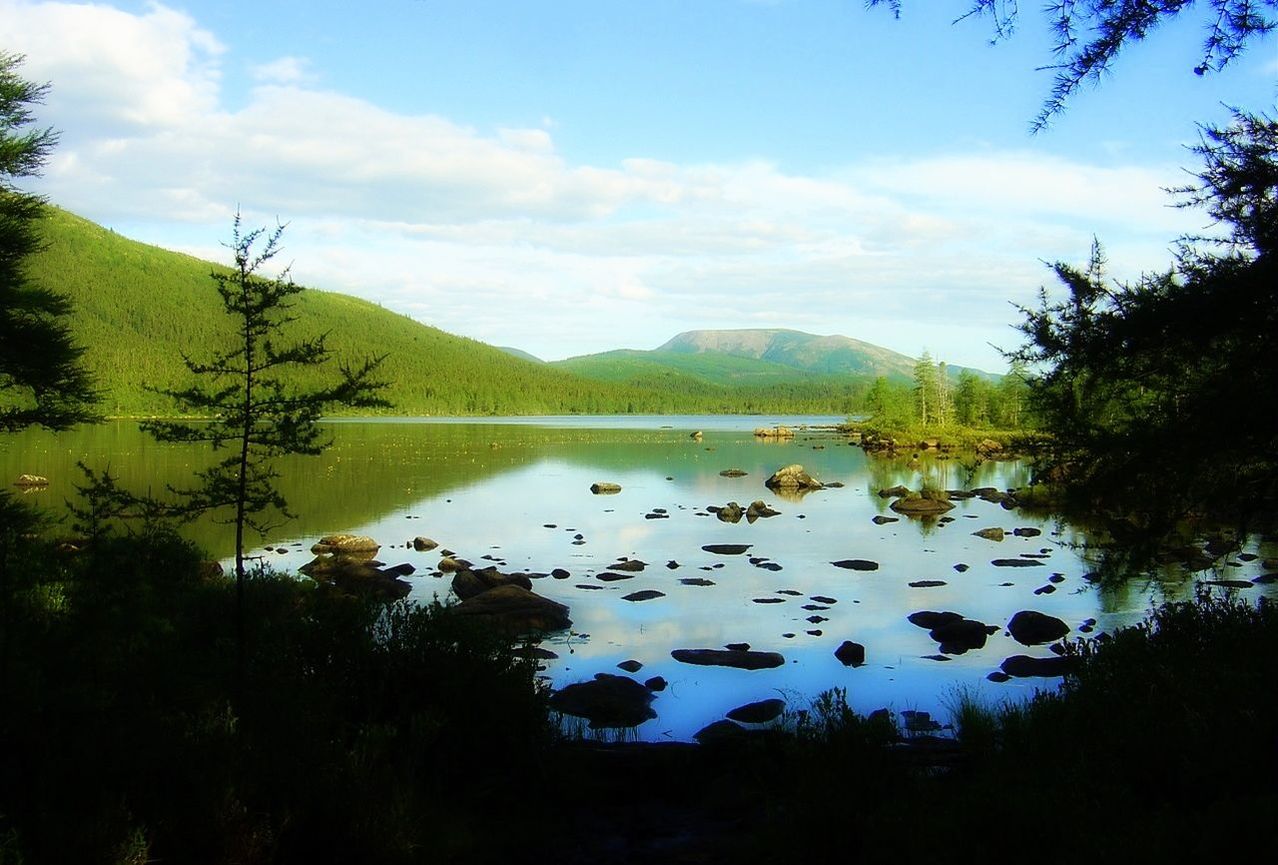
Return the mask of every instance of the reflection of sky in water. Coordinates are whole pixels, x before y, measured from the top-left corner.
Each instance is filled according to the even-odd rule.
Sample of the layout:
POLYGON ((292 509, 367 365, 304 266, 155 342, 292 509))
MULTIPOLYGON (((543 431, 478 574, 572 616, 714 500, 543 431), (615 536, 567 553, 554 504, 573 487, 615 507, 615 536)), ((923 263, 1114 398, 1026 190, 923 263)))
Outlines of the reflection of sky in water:
MULTIPOLYGON (((406 545, 416 534, 429 536, 479 566, 491 555, 503 571, 571 571, 569 580, 537 579, 534 590, 570 606, 576 636, 556 635, 544 644, 561 655, 546 670, 556 687, 587 679, 630 658, 645 664, 635 678, 664 677, 670 685, 652 704, 660 716, 638 728, 641 739, 685 738, 739 704, 780 695, 798 709, 826 687, 845 687, 852 707, 867 712, 881 706, 922 709, 946 719, 946 700, 958 686, 977 690, 995 701, 1028 695, 1056 680, 1028 679, 993 685, 984 678, 1009 654, 1047 655, 1047 647, 1021 647, 1000 629, 983 648, 945 661, 930 660, 939 647, 904 617, 918 609, 951 610, 1001 628, 1018 609, 1036 609, 1077 626, 1090 616, 1104 629, 1135 621, 1161 596, 1160 589, 1133 582, 1121 591, 1100 593, 1079 578, 1092 568, 1072 546, 1080 539, 1074 531, 975 499, 956 502, 948 524, 907 520, 876 526, 874 515, 893 515, 876 490, 899 483, 917 489, 923 478, 946 488, 1013 487, 1027 483, 1027 469, 1018 463, 982 463, 971 477, 959 460, 909 462, 868 457, 834 437, 763 443, 744 433, 762 420, 691 424, 707 431, 703 442, 689 440, 686 422, 677 431, 620 449, 603 436, 524 461, 495 474, 481 474, 440 494, 419 498, 407 491, 400 507, 365 525, 344 528, 382 541, 381 561, 414 563, 413 598, 447 597, 449 579, 430 577, 440 552, 418 553, 406 545), (735 641, 785 655, 783 668, 749 671, 679 664, 669 656, 676 648, 718 648, 735 641), (774 495, 762 483, 774 469, 797 461, 819 480, 846 484, 792 501, 774 495), (734 500, 743 506, 762 498, 782 513, 755 523, 722 524, 704 508, 734 500), (594 576, 622 557, 641 558, 649 567, 630 579, 605 584, 594 576), (992 542, 970 534, 988 526, 1041 528, 1042 536, 992 542), (867 664, 845 669, 832 654, 846 638, 866 645, 867 664), (1042 567, 995 568, 990 560, 1045 551, 1042 567), (880 562, 877 572, 857 572, 833 567, 830 562, 853 557, 880 562), (700 549, 715 542, 751 544, 746 556, 721 556, 700 549), (619 482, 624 490, 616 495, 591 495, 589 485, 597 481, 619 482), (631 604, 621 596, 643 589, 661 590, 666 597, 631 604), (813 594, 838 599, 828 610, 803 611, 813 594), (748 556, 764 557, 783 566, 775 573, 751 565, 748 556), (1054 572, 1064 577, 1053 594, 1034 595, 1054 572), (710 578, 713 587, 682 586, 681 578, 710 578), (945 580, 947 585, 929 588, 908 587, 916 580, 945 580), (731 466, 749 473, 740 479, 719 476, 731 466), (665 508, 669 519, 644 519, 655 508, 665 508), (755 604, 764 597, 784 598, 784 603, 755 604)), ((521 426, 484 430, 498 445, 521 426)), ((273 560, 294 568, 310 557, 300 551, 273 560)), ((502 459, 500 447, 488 455, 474 450, 459 459, 502 459)))

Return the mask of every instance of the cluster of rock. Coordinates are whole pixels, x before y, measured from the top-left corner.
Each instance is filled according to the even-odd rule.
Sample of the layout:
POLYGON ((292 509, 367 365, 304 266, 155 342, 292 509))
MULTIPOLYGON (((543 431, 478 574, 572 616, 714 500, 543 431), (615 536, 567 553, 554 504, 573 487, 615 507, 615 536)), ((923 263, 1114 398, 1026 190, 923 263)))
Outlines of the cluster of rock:
MULTIPOLYGON (((990 487, 983 487, 970 490, 947 490, 925 489, 915 492, 901 485, 879 490, 878 495, 882 498, 894 498, 889 506, 892 510, 907 516, 928 517, 945 513, 954 507, 951 501, 977 498, 999 505, 1010 510, 1018 505, 1013 490, 1003 491, 990 487)), ((1030 538, 1032 529, 1016 529, 1015 534, 1030 538)))
POLYGON ((411 590, 411 585, 400 578, 416 572, 413 565, 405 563, 389 567, 375 558, 381 545, 371 537, 346 534, 336 534, 323 537, 311 547, 315 559, 300 567, 299 571, 317 582, 333 586, 351 594, 371 595, 390 600, 403 599, 411 590))
POLYGON ((769 428, 768 427, 756 428, 753 433, 756 438, 765 439, 792 439, 795 435, 794 431, 787 427, 779 424, 778 426, 769 428))
POLYGON ((542 633, 566 629, 572 625, 567 606, 532 592, 530 575, 522 573, 503 574, 494 566, 476 569, 467 565, 453 574, 452 589, 461 602, 453 609, 456 615, 479 618, 512 634, 542 633))
POLYGON ((767 518, 779 515, 779 513, 761 500, 756 500, 744 509, 735 501, 731 501, 722 506, 713 505, 707 506, 707 511, 716 515, 717 519, 723 522, 734 524, 739 523, 743 517, 751 524, 762 518, 767 518))
POLYGON ((47 487, 50 483, 47 477, 31 474, 23 473, 14 481, 14 486, 21 488, 32 488, 47 487))

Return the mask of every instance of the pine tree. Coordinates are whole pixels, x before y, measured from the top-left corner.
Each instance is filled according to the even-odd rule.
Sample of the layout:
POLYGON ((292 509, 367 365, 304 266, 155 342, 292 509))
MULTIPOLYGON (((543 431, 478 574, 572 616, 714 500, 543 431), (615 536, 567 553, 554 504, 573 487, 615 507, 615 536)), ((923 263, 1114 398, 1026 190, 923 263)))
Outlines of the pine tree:
POLYGON ((32 285, 25 274, 25 260, 42 247, 37 226, 46 205, 43 197, 18 189, 14 180, 37 176, 58 137, 52 128, 21 130, 33 121, 31 106, 41 102, 49 86, 26 81, 15 72, 23 57, 0 51, 0 430, 14 431, 34 425, 61 430, 96 418, 93 408, 98 396, 81 361, 82 349, 74 343, 66 319, 72 310, 68 300, 47 287, 32 285))
POLYGON ((914 389, 918 420, 925 426, 938 418, 939 392, 936 366, 929 352, 924 351, 921 357, 916 361, 914 369, 914 389))
POLYGON ((320 366, 331 358, 322 336, 281 343, 286 327, 293 322, 293 298, 304 289, 290 280, 287 269, 276 278, 264 278, 258 272, 281 251, 279 244, 285 226, 244 232, 237 212, 232 233, 233 270, 210 274, 238 336, 232 346, 203 362, 183 357, 196 382, 183 389, 158 389, 187 409, 212 418, 206 422, 148 421, 141 426, 162 442, 206 442, 216 451, 228 451, 226 456, 199 474, 200 485, 182 492, 190 512, 233 511, 229 521, 235 526, 235 568, 237 591, 237 667, 242 680, 244 651, 243 614, 245 529, 251 529, 263 536, 292 515, 275 484, 279 476, 271 461, 286 454, 319 454, 330 442, 317 424, 325 410, 334 406, 381 407, 388 405, 377 393, 385 385, 371 378, 385 356, 364 360, 360 367, 339 366, 340 376, 330 385, 309 390, 293 389, 286 384, 288 370, 320 366))

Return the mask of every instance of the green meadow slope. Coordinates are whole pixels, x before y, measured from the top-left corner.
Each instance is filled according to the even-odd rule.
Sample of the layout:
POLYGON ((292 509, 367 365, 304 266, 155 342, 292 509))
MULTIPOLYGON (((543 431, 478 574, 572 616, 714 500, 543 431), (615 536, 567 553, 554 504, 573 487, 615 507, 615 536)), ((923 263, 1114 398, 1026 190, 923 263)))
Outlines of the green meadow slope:
MULTIPOLYGON (((712 412, 848 412, 856 410, 868 383, 852 378, 737 376, 708 375, 694 364, 683 369, 654 365, 615 376, 585 376, 572 369, 522 359, 493 346, 443 332, 354 297, 310 289, 297 297, 295 329, 297 336, 325 333, 336 358, 355 362, 367 356, 386 354, 381 377, 391 384, 384 395, 394 404, 388 414, 419 415, 712 412)), ((176 387, 191 381, 181 355, 202 359, 234 337, 209 274, 218 265, 130 240, 59 208, 49 208, 42 227, 47 247, 29 262, 29 273, 39 283, 68 295, 75 307, 72 327, 104 394, 103 412, 122 416, 172 414, 182 409, 147 387, 176 387)), ((316 383, 327 374, 321 370, 298 371, 298 384, 316 383)), ((710 364, 729 367, 740 361, 725 356, 710 364)))

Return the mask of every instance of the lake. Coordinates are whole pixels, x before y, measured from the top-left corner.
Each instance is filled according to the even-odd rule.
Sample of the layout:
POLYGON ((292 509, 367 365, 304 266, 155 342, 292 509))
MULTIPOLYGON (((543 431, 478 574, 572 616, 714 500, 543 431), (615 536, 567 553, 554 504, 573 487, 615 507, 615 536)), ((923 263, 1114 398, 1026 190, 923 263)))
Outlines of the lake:
MULTIPOLYGON (((622 417, 340 420, 328 424, 335 442, 322 456, 280 459, 281 487, 297 517, 248 552, 275 568, 294 570, 313 558, 308 548, 322 535, 339 532, 368 535, 381 542, 380 561, 413 564, 411 599, 449 598, 449 578, 438 574, 439 551, 414 552, 412 538, 426 535, 479 566, 495 563, 503 572, 569 571, 568 579, 535 579, 534 591, 570 606, 573 628, 543 641, 559 658, 544 662, 554 687, 591 678, 631 659, 644 665, 634 678, 663 677, 669 685, 652 704, 659 716, 634 730, 642 740, 683 740, 740 704, 775 697, 800 710, 820 691, 840 686, 858 712, 884 707, 928 711, 944 720, 957 689, 975 690, 995 701, 1026 696, 1059 680, 1035 678, 993 683, 985 677, 1010 655, 1048 656, 1046 647, 1023 647, 1002 630, 1015 612, 1032 609, 1060 618, 1074 630, 1091 619, 1101 631, 1137 621, 1157 600, 1192 596, 1195 576, 1176 566, 1155 578, 1099 589, 1083 578, 1094 569, 1082 530, 1009 510, 978 498, 956 501, 948 521, 908 519, 879 524, 874 517, 896 517, 878 490, 895 485, 1006 489, 1026 486, 1030 469, 1021 461, 874 457, 832 432, 806 428, 791 440, 756 440, 751 430, 781 422, 796 428, 836 424, 835 417, 622 417), (953 610, 998 628, 982 649, 943 655, 925 630, 907 622, 907 614, 922 610, 953 610), (720 648, 731 642, 784 655, 783 667, 754 671, 692 666, 672 660, 675 648, 720 648), (844 486, 784 497, 763 486, 773 470, 799 462, 818 480, 844 486), (781 513, 756 522, 722 523, 707 507, 761 499, 781 513), (624 557, 647 563, 629 579, 607 582, 596 576, 624 557), (865 665, 845 668, 833 655, 845 639, 865 645, 865 665), (702 549, 711 544, 749 544, 742 555, 718 555, 702 549), (848 558, 874 561, 876 571, 852 571, 831 564, 848 558), (972 535, 991 526, 1008 530, 1002 542, 972 535), (592 495, 596 481, 621 484, 616 495, 592 495), (1025 567, 999 567, 992 561, 1013 558, 1041 563, 1025 567), (662 596, 632 603, 624 595, 654 589, 662 596), (1032 538, 1010 534, 1015 528, 1038 530, 1032 538)), ((202 449, 154 442, 126 420, 61 434, 28 431, 5 439, 0 455, 4 478, 30 472, 50 478, 49 488, 28 495, 61 516, 81 479, 76 461, 116 474, 122 486, 137 491, 182 487, 210 456, 202 449)), ((208 522, 189 527, 190 537, 224 562, 234 553, 230 528, 208 522)), ((1262 573, 1259 560, 1222 565, 1222 577, 1249 579, 1262 573)), ((1263 558, 1275 553, 1254 543, 1248 549, 1263 558)))

